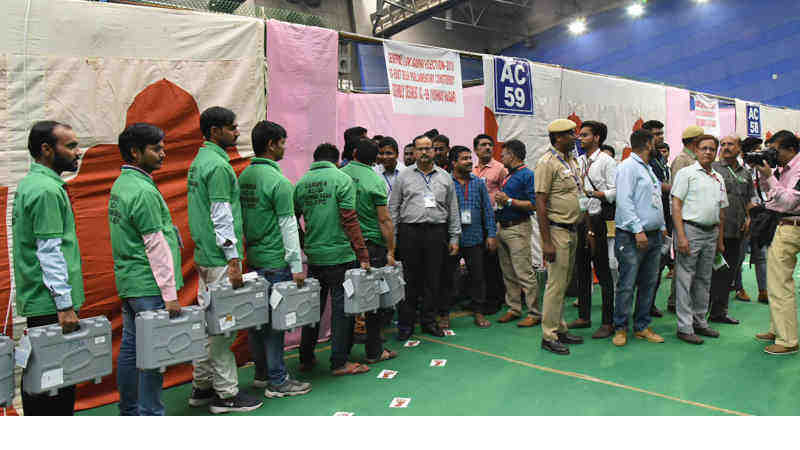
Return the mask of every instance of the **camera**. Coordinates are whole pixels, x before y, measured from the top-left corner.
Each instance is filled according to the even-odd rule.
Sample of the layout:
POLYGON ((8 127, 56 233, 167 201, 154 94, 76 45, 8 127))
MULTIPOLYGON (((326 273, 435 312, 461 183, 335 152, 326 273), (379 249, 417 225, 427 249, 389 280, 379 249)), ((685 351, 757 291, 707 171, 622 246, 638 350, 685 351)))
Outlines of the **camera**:
POLYGON ((778 157, 776 149, 768 147, 762 150, 743 153, 742 158, 745 163, 752 167, 758 165, 766 164, 773 168, 777 167, 778 163, 778 157))

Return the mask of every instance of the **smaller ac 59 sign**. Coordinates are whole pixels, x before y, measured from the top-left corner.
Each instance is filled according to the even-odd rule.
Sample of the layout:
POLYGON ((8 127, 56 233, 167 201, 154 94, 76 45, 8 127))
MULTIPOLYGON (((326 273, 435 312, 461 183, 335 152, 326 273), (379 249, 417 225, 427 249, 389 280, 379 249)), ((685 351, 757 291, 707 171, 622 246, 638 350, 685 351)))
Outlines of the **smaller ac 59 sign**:
POLYGON ((760 107, 757 105, 752 105, 748 104, 746 107, 747 121, 747 135, 750 137, 754 137, 761 138, 761 128, 760 107))
POLYGON ((503 114, 524 115, 530 116, 534 115, 533 93, 533 80, 530 62, 519 59, 494 57, 495 112, 503 114))

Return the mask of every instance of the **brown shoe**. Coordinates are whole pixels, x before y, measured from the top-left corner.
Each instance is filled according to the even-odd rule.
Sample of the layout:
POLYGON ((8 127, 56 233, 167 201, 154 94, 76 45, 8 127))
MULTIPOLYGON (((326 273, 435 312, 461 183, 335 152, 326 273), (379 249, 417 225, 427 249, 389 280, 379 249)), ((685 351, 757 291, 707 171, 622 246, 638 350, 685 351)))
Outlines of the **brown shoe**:
POLYGON ((475 313, 474 316, 474 321, 475 325, 481 328, 488 328, 491 324, 491 322, 487 320, 483 314, 481 313, 475 313))
POLYGON ((516 314, 511 311, 508 311, 501 317, 498 320, 499 323, 506 323, 520 318, 520 315, 516 314))
POLYGON ((449 313, 448 315, 444 315, 440 316, 437 320, 437 323, 440 329, 444 330, 445 329, 450 329, 450 324, 449 313))
POLYGON ((665 278, 669 279, 673 278, 674 274, 674 269, 670 269, 666 275, 665 278))
POLYGON ((566 325, 568 329, 574 329, 589 328, 591 325, 591 321, 589 321, 582 319, 579 318, 575 320, 566 325))
POLYGON ((768 291, 766 290, 761 290, 759 291, 758 302, 761 303, 768 304, 768 291))
POLYGON ((612 325, 603 325, 597 329, 595 333, 591 336, 593 340, 594 339, 604 339, 610 337, 614 332, 612 325))
POLYGON ((627 331, 623 329, 619 329, 621 330, 617 330, 612 341, 612 343, 616 346, 620 347, 626 345, 627 341, 627 331))
POLYGON ((800 349, 800 345, 796 345, 792 347, 787 347, 777 344, 768 345, 764 350, 766 353, 774 355, 787 355, 797 353, 800 349))
POLYGON ((757 334, 755 336, 756 340, 762 341, 765 342, 774 342, 776 338, 776 334, 769 332, 765 332, 767 333, 763 333, 757 334))
POLYGON ((663 343, 664 341, 663 337, 653 332, 649 327, 645 329, 634 333, 635 337, 639 339, 644 339, 652 343, 663 343))
POLYGON ((749 302, 752 300, 744 289, 740 289, 736 294, 736 299, 745 302, 749 302))
POLYGON ((528 315, 516 325, 519 327, 532 327, 537 325, 541 323, 541 318, 539 317, 532 316, 528 315))

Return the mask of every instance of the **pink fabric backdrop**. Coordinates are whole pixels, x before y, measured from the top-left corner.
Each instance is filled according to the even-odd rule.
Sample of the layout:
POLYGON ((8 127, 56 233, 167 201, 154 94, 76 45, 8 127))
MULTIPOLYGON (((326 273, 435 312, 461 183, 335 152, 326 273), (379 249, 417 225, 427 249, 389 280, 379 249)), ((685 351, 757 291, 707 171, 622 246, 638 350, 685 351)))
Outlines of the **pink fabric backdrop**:
POLYGON ((401 149, 415 137, 433 128, 450 138, 450 145, 463 145, 472 149, 472 140, 478 134, 483 133, 483 126, 484 86, 476 86, 464 89, 464 118, 437 117, 396 114, 392 112, 391 100, 388 94, 353 94, 338 92, 337 97, 337 144, 341 150, 344 146, 343 134, 346 129, 355 126, 362 126, 367 129, 369 136, 380 135, 390 136, 396 139, 401 149))
POLYGON ((337 133, 336 122, 336 103, 338 72, 338 33, 332 30, 269 20, 267 24, 267 61, 269 74, 268 81, 267 119, 285 126, 288 135, 285 158, 280 162, 284 173, 294 184, 309 168, 314 150, 321 142, 335 142, 337 133))
MULTIPOLYGON (((667 117, 666 130, 666 141, 670 147, 670 161, 676 157, 683 149, 681 138, 682 133, 685 128, 695 124, 695 111, 690 111, 690 94, 688 90, 671 87, 667 87, 666 92, 667 117)), ((720 108, 720 124, 721 138, 735 133, 735 108, 720 108)))

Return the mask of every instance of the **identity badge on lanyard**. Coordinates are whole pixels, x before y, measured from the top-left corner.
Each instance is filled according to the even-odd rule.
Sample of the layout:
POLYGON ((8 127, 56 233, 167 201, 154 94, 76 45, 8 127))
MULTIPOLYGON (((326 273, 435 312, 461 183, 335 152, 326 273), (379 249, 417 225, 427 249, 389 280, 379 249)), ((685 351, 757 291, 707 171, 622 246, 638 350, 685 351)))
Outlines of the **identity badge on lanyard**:
MULTIPOLYGON (((467 225, 471 224, 471 209, 465 209, 461 211, 461 221, 462 225, 467 225)), ((464 186, 465 192, 464 196, 465 202, 464 201, 465 207, 469 206, 468 198, 469 200, 469 180, 464 186)))
MULTIPOLYGON (((420 175, 426 183, 426 191, 423 195, 424 199, 424 208, 436 208, 436 201, 430 186, 430 177, 425 176, 424 174, 420 173, 420 175)), ((432 176, 434 172, 429 176, 433 177, 432 176)))
POLYGON ((573 179, 575 183, 578 190, 578 202, 579 210, 584 213, 588 211, 589 201, 590 200, 585 194, 581 186, 579 178, 575 175, 573 167, 568 164, 558 153, 551 149, 551 152, 567 169, 564 174, 569 174, 573 179))

